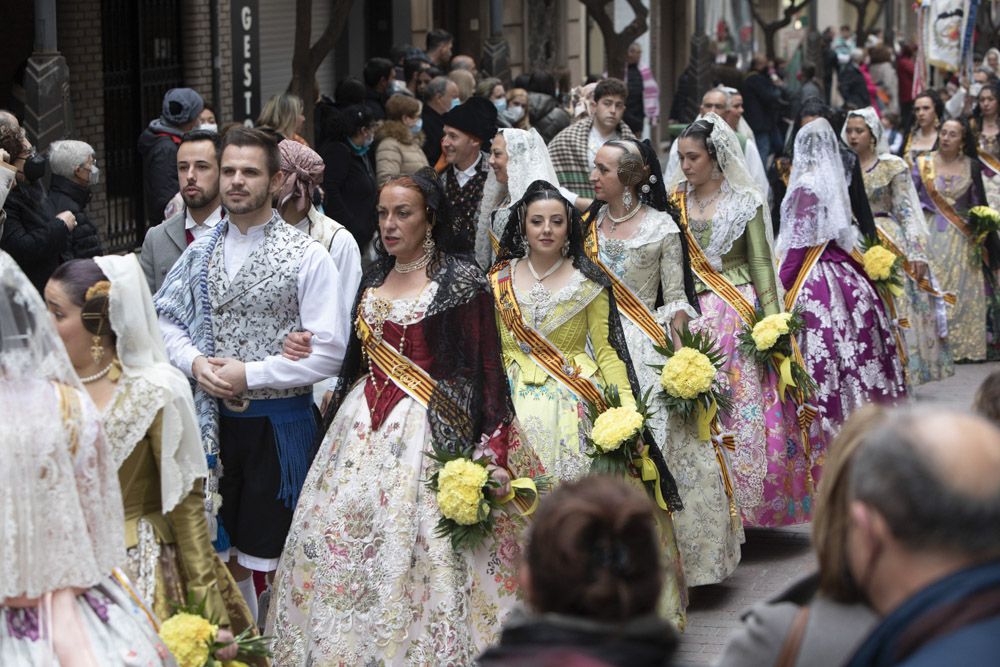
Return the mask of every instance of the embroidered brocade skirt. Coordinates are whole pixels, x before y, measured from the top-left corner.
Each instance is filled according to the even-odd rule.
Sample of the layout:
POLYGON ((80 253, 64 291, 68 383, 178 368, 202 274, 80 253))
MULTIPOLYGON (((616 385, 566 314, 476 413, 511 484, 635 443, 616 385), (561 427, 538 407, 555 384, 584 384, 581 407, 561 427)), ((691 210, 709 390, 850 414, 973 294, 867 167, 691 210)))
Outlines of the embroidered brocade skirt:
MULTIPOLYGON (((515 362, 507 369, 515 411, 523 436, 541 460, 547 472, 560 481, 572 481, 588 475, 592 459, 586 456, 587 447, 584 438, 590 427, 584 406, 575 396, 550 377, 541 385, 528 385, 521 380, 520 367, 515 362)), ((681 630, 686 625, 687 590, 681 558, 670 515, 658 509, 655 514, 660 528, 661 556, 665 570, 663 588, 659 605, 659 613, 681 630)), ((640 480, 629 478, 638 485, 646 492, 640 480)))
MULTIPOLYGON (((176 666, 175 661, 161 641, 146 614, 129 596, 111 576, 76 597, 76 610, 89 640, 93 655, 101 666, 124 665, 142 667, 176 666)), ((58 665, 50 644, 49 631, 59 633, 59 627, 47 628, 43 611, 38 607, 24 608, 0 608, 0 666, 58 665)))
POLYGON ((361 382, 352 389, 338 411, 315 458, 303 488, 273 586, 267 627, 276 629, 273 664, 289 667, 308 665, 468 665, 497 638, 504 619, 519 599, 517 579, 522 523, 502 513, 498 516, 493 541, 487 541, 473 552, 455 552, 448 539, 434 535, 440 514, 433 493, 427 489, 430 431, 425 408, 409 397, 399 400, 376 432, 370 432, 370 414, 361 382))
MULTIPOLYGON (((731 412, 720 420, 723 431, 735 434, 736 450, 730 457, 734 488, 745 527, 770 527, 802 523, 810 520, 812 498, 808 483, 807 467, 811 468, 817 479, 824 453, 823 440, 814 423, 809 451, 804 447, 796 416, 796 407, 790 399, 780 402, 778 391, 778 376, 769 368, 763 371, 753 360, 748 360, 739 352, 737 336, 744 324, 738 313, 713 292, 705 291, 698 296, 702 315, 690 323, 691 330, 709 332, 717 341, 727 360, 722 368, 722 377, 733 404, 731 412)), ((753 286, 746 284, 736 287, 751 304, 758 304, 753 286)))

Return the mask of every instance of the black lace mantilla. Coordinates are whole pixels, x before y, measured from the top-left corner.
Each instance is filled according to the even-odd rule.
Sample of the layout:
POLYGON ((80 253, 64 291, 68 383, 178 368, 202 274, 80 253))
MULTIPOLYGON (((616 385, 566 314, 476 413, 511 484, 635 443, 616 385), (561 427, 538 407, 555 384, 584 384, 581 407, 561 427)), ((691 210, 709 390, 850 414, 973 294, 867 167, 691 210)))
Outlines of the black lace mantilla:
MULTIPOLYGON (((435 445, 456 452, 479 442, 482 435, 490 435, 499 427, 510 423, 514 413, 500 359, 500 345, 495 323, 492 297, 482 271, 471 261, 441 253, 428 275, 439 287, 424 316, 425 335, 434 356, 429 373, 438 383, 428 407, 428 417, 435 445)), ((320 437, 328 430, 338 407, 352 386, 368 372, 363 363, 361 343, 356 332, 352 331, 334 402, 325 415, 320 437)), ((382 285, 394 262, 390 258, 373 265, 364 275, 352 312, 358 317, 361 297, 368 288, 382 285)))

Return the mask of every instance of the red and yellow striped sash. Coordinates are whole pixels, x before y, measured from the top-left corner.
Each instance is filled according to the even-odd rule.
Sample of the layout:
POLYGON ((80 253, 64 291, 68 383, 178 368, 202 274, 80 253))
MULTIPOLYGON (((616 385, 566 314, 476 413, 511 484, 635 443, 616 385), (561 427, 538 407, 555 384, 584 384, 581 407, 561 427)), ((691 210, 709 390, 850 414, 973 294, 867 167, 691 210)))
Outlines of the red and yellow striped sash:
POLYGON ((1000 161, 993 155, 982 149, 977 149, 979 159, 981 163, 996 174, 1000 175, 1000 161))
POLYGON ((652 313, 639 298, 614 272, 601 261, 599 254, 599 239, 596 221, 591 226, 585 240, 584 247, 587 255, 608 277, 612 284, 613 291, 618 309, 623 314, 645 334, 656 345, 665 347, 667 342, 665 329, 655 319, 652 313))
POLYGON ((428 407, 437 383, 429 374, 404 355, 395 350, 384 341, 377 341, 369 325, 362 317, 358 317, 356 325, 358 336, 370 360, 386 373, 387 377, 403 391, 423 406, 428 407))
POLYGON ((489 276, 491 287, 498 307, 502 322, 517 342, 521 350, 526 354, 543 370, 580 399, 595 405, 599 411, 604 411, 607 406, 603 394, 593 382, 581 376, 579 367, 567 360, 559 350, 539 332, 526 324, 521 313, 514 291, 510 262, 505 261, 493 270, 489 276))
POLYGON ((696 239, 689 230, 686 202, 686 193, 682 191, 677 191, 674 196, 680 212, 680 225, 688 241, 692 271, 705 284, 739 314, 746 324, 751 325, 756 321, 756 314, 754 306, 748 301, 732 282, 712 267, 696 239))
POLYGON ((918 158, 918 169, 929 197, 941 215, 967 238, 972 238, 972 232, 967 224, 955 209, 938 191, 935 184, 935 172, 932 155, 925 155, 918 158))
POLYGON ((794 308, 798 296, 803 285, 820 257, 827 247, 827 243, 810 247, 806 252, 798 273, 790 289, 785 292, 784 299, 784 303, 786 311, 791 312, 794 308))

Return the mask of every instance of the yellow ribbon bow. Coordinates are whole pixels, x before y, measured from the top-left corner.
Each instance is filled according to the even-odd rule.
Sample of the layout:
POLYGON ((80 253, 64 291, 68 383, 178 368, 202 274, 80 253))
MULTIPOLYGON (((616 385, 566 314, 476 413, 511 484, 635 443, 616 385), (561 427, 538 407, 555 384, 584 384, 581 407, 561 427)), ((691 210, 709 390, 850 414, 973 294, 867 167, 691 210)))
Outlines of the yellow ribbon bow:
POLYGON ((718 412, 718 403, 713 399, 707 409, 700 401, 697 405, 696 417, 697 429, 697 436, 699 440, 707 440, 711 438, 711 424, 718 412))
POLYGON ((779 385, 778 387, 780 399, 783 403, 785 400, 785 395, 787 387, 795 387, 797 386, 793 379, 791 366, 792 362, 792 358, 785 355, 779 352, 775 352, 772 357, 778 366, 779 376, 779 385))
POLYGON ((526 477, 514 479, 510 483, 510 492, 498 501, 503 504, 522 498, 517 494, 518 490, 525 491, 532 495, 532 499, 529 505, 524 509, 524 504, 528 501, 515 502, 522 516, 530 516, 537 509, 539 502, 539 494, 535 483, 533 479, 526 477))
POLYGON ((670 513, 669 508, 662 495, 659 472, 654 462, 649 456, 649 445, 644 445, 639 462, 640 466, 641 479, 645 482, 654 481, 655 500, 658 506, 665 511, 670 513))

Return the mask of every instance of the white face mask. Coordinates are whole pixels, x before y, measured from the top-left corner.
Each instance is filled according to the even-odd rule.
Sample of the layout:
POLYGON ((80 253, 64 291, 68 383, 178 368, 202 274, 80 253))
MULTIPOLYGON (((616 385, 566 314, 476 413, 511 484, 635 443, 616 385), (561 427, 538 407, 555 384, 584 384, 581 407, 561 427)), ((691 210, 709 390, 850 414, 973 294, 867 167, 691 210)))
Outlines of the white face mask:
POLYGON ((512 105, 507 108, 505 115, 513 122, 518 122, 524 115, 525 110, 523 105, 512 105))
POLYGON ((198 126, 198 130, 208 131, 216 133, 218 132, 218 128, 217 124, 213 123, 203 123, 198 126))
POLYGON ((983 84, 976 82, 970 84, 969 89, 969 94, 974 98, 978 98, 979 94, 982 90, 983 84))
POLYGON ((100 171, 96 165, 92 165, 90 169, 89 179, 89 183, 91 186, 95 186, 99 183, 100 171))

